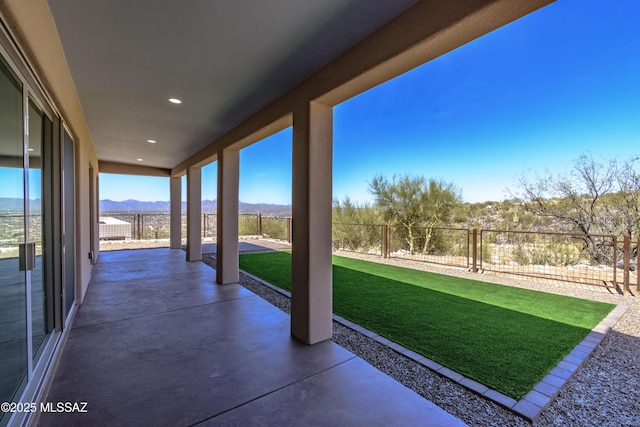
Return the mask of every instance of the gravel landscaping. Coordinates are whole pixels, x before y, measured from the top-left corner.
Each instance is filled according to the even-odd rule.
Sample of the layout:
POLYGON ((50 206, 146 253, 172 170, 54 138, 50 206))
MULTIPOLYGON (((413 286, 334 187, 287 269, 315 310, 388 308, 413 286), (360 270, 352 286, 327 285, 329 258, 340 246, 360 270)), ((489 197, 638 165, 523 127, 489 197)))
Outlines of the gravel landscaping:
MULTIPOLYGON (((640 426, 640 398, 637 394, 640 384, 640 302, 637 297, 611 294, 603 288, 562 283, 546 282, 471 273, 461 269, 442 267, 407 260, 387 259, 340 251, 340 256, 347 256, 440 273, 449 274, 547 292, 624 305, 630 308, 600 345, 567 383, 553 403, 542 414, 534 426, 640 426)), ((471 426, 530 426, 528 422, 493 402, 479 396, 469 390, 379 343, 334 321, 333 340, 380 370, 431 401, 471 426)), ((289 298, 241 273, 241 284, 285 312, 289 312, 289 298)), ((215 266, 215 260, 211 254, 205 254, 202 261, 211 266, 215 266)))

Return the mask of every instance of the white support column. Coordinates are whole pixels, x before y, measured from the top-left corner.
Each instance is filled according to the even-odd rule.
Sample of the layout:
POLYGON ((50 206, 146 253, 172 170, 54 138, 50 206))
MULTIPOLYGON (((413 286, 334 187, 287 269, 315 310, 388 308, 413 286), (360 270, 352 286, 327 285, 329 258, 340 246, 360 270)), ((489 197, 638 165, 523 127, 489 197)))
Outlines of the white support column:
POLYGON ((308 344, 314 344, 332 338, 332 265, 331 261, 332 193, 332 140, 333 126, 332 107, 313 102, 294 111, 293 124, 292 214, 293 218, 292 243, 292 286, 291 309, 291 334, 296 338, 308 344))
POLYGON ((216 266, 216 283, 221 284, 237 283, 239 279, 238 238, 239 171, 239 150, 223 149, 218 152, 217 207, 217 243, 216 266))
POLYGON ((170 249, 180 249, 182 244, 181 237, 182 226, 181 221, 182 214, 181 191, 181 177, 170 177, 170 249))
POLYGON ((201 167, 192 167, 187 169, 187 234, 186 257, 187 261, 198 261, 202 260, 201 234, 201 167))

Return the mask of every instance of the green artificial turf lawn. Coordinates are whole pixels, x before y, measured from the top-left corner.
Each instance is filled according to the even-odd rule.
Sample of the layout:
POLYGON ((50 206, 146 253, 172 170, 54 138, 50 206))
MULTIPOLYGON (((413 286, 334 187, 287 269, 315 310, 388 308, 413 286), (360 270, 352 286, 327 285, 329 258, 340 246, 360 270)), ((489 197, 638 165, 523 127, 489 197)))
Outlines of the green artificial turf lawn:
MULTIPOLYGON (((333 256, 333 307, 335 313, 504 394, 515 399, 521 399, 612 310, 615 305, 545 293, 342 257, 333 256)), ((286 290, 291 290, 291 254, 286 252, 240 255, 240 268, 286 290)))

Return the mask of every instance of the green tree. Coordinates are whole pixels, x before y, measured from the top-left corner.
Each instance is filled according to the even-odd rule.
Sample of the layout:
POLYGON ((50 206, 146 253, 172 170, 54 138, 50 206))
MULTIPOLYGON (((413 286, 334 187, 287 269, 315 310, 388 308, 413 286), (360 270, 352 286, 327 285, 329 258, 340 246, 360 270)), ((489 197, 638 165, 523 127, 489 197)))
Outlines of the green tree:
POLYGON ((415 253, 417 246, 421 243, 421 252, 427 252, 434 237, 434 229, 438 226, 448 223, 452 216, 455 207, 461 203, 461 197, 458 189, 451 183, 433 179, 428 180, 421 176, 402 176, 394 175, 391 180, 381 175, 374 177, 370 184, 370 192, 375 198, 375 203, 382 213, 386 221, 399 226, 403 232, 404 239, 411 254, 415 253))

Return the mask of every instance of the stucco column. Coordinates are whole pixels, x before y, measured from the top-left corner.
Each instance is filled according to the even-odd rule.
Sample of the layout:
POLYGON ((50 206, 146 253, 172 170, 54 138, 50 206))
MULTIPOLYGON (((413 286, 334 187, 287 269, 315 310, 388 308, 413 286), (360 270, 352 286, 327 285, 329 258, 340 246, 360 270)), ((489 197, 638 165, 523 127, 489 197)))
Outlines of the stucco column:
POLYGON ((218 152, 217 187, 217 236, 216 271, 216 283, 221 284, 237 283, 239 279, 238 240, 238 215, 239 193, 239 150, 223 149, 218 152))
POLYGON ((292 222, 292 286, 291 309, 291 334, 296 338, 308 344, 313 344, 332 338, 332 266, 331 262, 332 192, 332 107, 313 102, 295 110, 293 115, 292 222))
POLYGON ((182 244, 181 239, 181 213, 181 177, 170 177, 170 249, 180 249, 182 244))
POLYGON ((187 169, 187 234, 186 257, 187 261, 198 261, 202 260, 201 236, 201 167, 191 167, 187 169))

